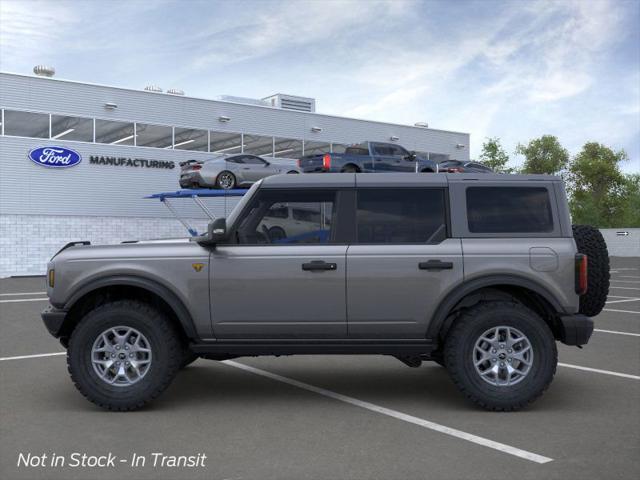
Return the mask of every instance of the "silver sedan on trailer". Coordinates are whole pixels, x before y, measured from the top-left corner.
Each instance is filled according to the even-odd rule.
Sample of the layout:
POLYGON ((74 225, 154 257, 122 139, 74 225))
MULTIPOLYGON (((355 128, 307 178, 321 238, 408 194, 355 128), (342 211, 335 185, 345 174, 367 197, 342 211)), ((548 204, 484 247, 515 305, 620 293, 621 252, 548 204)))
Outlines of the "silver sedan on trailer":
POLYGON ((206 161, 191 160, 180 163, 181 170, 179 183, 181 188, 211 188, 230 189, 248 186, 263 178, 273 175, 290 173, 295 174, 300 173, 296 166, 284 164, 275 164, 256 155, 244 154, 229 156, 219 156, 206 161))

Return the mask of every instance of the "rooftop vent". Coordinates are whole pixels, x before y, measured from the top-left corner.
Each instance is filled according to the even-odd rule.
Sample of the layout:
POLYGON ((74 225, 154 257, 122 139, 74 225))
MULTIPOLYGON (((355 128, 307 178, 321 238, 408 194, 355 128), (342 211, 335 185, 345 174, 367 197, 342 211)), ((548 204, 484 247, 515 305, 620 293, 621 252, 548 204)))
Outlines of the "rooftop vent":
POLYGON ((167 90, 167 94, 175 95, 184 96, 184 91, 180 89, 170 88, 172 89, 167 90))
POLYGON ((262 99, 267 102, 270 106, 285 109, 306 112, 315 112, 315 99, 311 98, 282 94, 276 94, 262 99))
POLYGON ((237 103, 254 105, 263 106, 269 106, 270 104, 263 100, 244 97, 233 96, 227 95, 221 95, 216 98, 221 101, 237 103))
POLYGON ((162 93, 163 92, 162 88, 156 85, 149 85, 145 87, 144 90, 147 91, 158 93, 162 93))
POLYGON ((33 69, 34 74, 38 76, 49 77, 53 77, 55 74, 55 68, 51 66, 40 65, 36 65, 33 69))

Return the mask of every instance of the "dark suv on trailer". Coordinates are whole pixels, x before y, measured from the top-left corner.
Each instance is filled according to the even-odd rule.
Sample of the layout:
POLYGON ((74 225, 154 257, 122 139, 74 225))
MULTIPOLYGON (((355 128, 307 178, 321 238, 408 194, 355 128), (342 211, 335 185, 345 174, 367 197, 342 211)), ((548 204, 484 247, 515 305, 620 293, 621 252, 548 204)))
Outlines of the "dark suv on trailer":
POLYGON ((228 218, 212 221, 207 234, 192 241, 145 242, 97 246, 71 246, 58 253, 48 265, 48 293, 52 306, 42 314, 48 330, 68 348, 68 368, 77 387, 88 399, 107 409, 131 410, 142 406, 163 392, 181 367, 198 357, 220 360, 241 356, 305 354, 391 354, 412 367, 432 359, 444 365, 463 394, 486 409, 511 410, 523 407, 542 394, 552 380, 557 364, 556 339, 569 345, 586 345, 594 328, 590 317, 602 310, 608 289, 608 254, 598 231, 586 226, 571 226, 563 184, 558 177, 480 174, 282 175, 261 180, 248 191, 228 218), (304 229, 297 225, 301 217, 283 212, 304 212, 304 229), (276 219, 280 232, 275 236, 270 233, 276 219))

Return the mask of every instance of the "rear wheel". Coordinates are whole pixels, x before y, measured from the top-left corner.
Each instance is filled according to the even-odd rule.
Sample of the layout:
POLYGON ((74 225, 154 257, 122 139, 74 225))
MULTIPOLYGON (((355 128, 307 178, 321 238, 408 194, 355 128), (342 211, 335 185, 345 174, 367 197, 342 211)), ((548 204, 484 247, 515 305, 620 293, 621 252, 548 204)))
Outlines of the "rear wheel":
POLYGON ((597 315, 603 310, 609 292, 610 280, 610 268, 608 251, 606 243, 602 235, 598 229, 588 225, 572 225, 574 239, 577 246, 578 252, 585 254, 588 258, 587 270, 588 284, 588 289, 586 293, 580 297, 580 305, 579 312, 587 316, 592 317, 597 315))
POLYGON ((524 407, 535 400, 547 389, 553 378, 557 364, 557 351, 554 336, 547 324, 538 315, 521 304, 513 302, 488 302, 479 304, 467 310, 455 323, 446 338, 444 350, 444 361, 451 378, 464 395, 478 405, 488 410, 499 411, 513 411, 524 407))
POLYGON ((228 171, 224 171, 217 175, 216 182, 216 186, 221 189, 226 189, 224 190, 233 189, 236 185, 236 179, 234 174, 228 171))
POLYGON ((121 300, 108 303, 98 307, 87 314, 74 330, 71 336, 67 353, 67 366, 74 384, 87 399, 105 409, 122 411, 138 409, 160 395, 173 380, 183 360, 183 349, 178 333, 164 313, 144 303, 131 300, 121 300))

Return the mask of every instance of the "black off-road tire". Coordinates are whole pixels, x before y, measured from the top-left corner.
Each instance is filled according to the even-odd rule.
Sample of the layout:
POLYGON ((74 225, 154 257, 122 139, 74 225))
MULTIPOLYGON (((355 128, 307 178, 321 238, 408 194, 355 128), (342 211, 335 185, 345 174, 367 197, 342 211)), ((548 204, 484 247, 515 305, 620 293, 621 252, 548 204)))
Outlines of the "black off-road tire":
POLYGON ((557 365, 557 349, 553 333, 543 319, 520 303, 499 301, 481 303, 469 309, 460 316, 449 332, 445 341, 444 352, 445 365, 453 381, 461 392, 476 405, 491 411, 514 411, 525 407, 543 394, 553 379, 557 365), (473 360, 473 353, 476 342, 485 331, 498 326, 507 326, 514 327, 525 335, 530 342, 533 352, 533 360, 530 372, 517 384, 508 386, 495 386, 484 381, 476 370, 473 360))
POLYGON ((578 252, 586 254, 588 258, 588 288, 586 294, 580 296, 580 307, 579 312, 587 316, 592 317, 596 316, 601 313, 605 305, 609 293, 610 279, 610 267, 608 250, 604 238, 598 229, 588 225, 572 225, 574 239, 577 246, 578 252))
POLYGON ((145 303, 133 300, 120 300, 101 305, 85 315, 72 333, 67 353, 67 366, 73 382, 80 392, 89 400, 104 409, 118 411, 127 411, 139 409, 160 395, 169 385, 177 373, 184 359, 183 348, 178 332, 164 313, 145 303), (152 362, 143 378, 131 385, 125 386, 109 385, 98 376, 93 367, 91 359, 93 344, 97 337, 108 328, 122 326, 134 328, 148 339, 152 353, 152 362))

